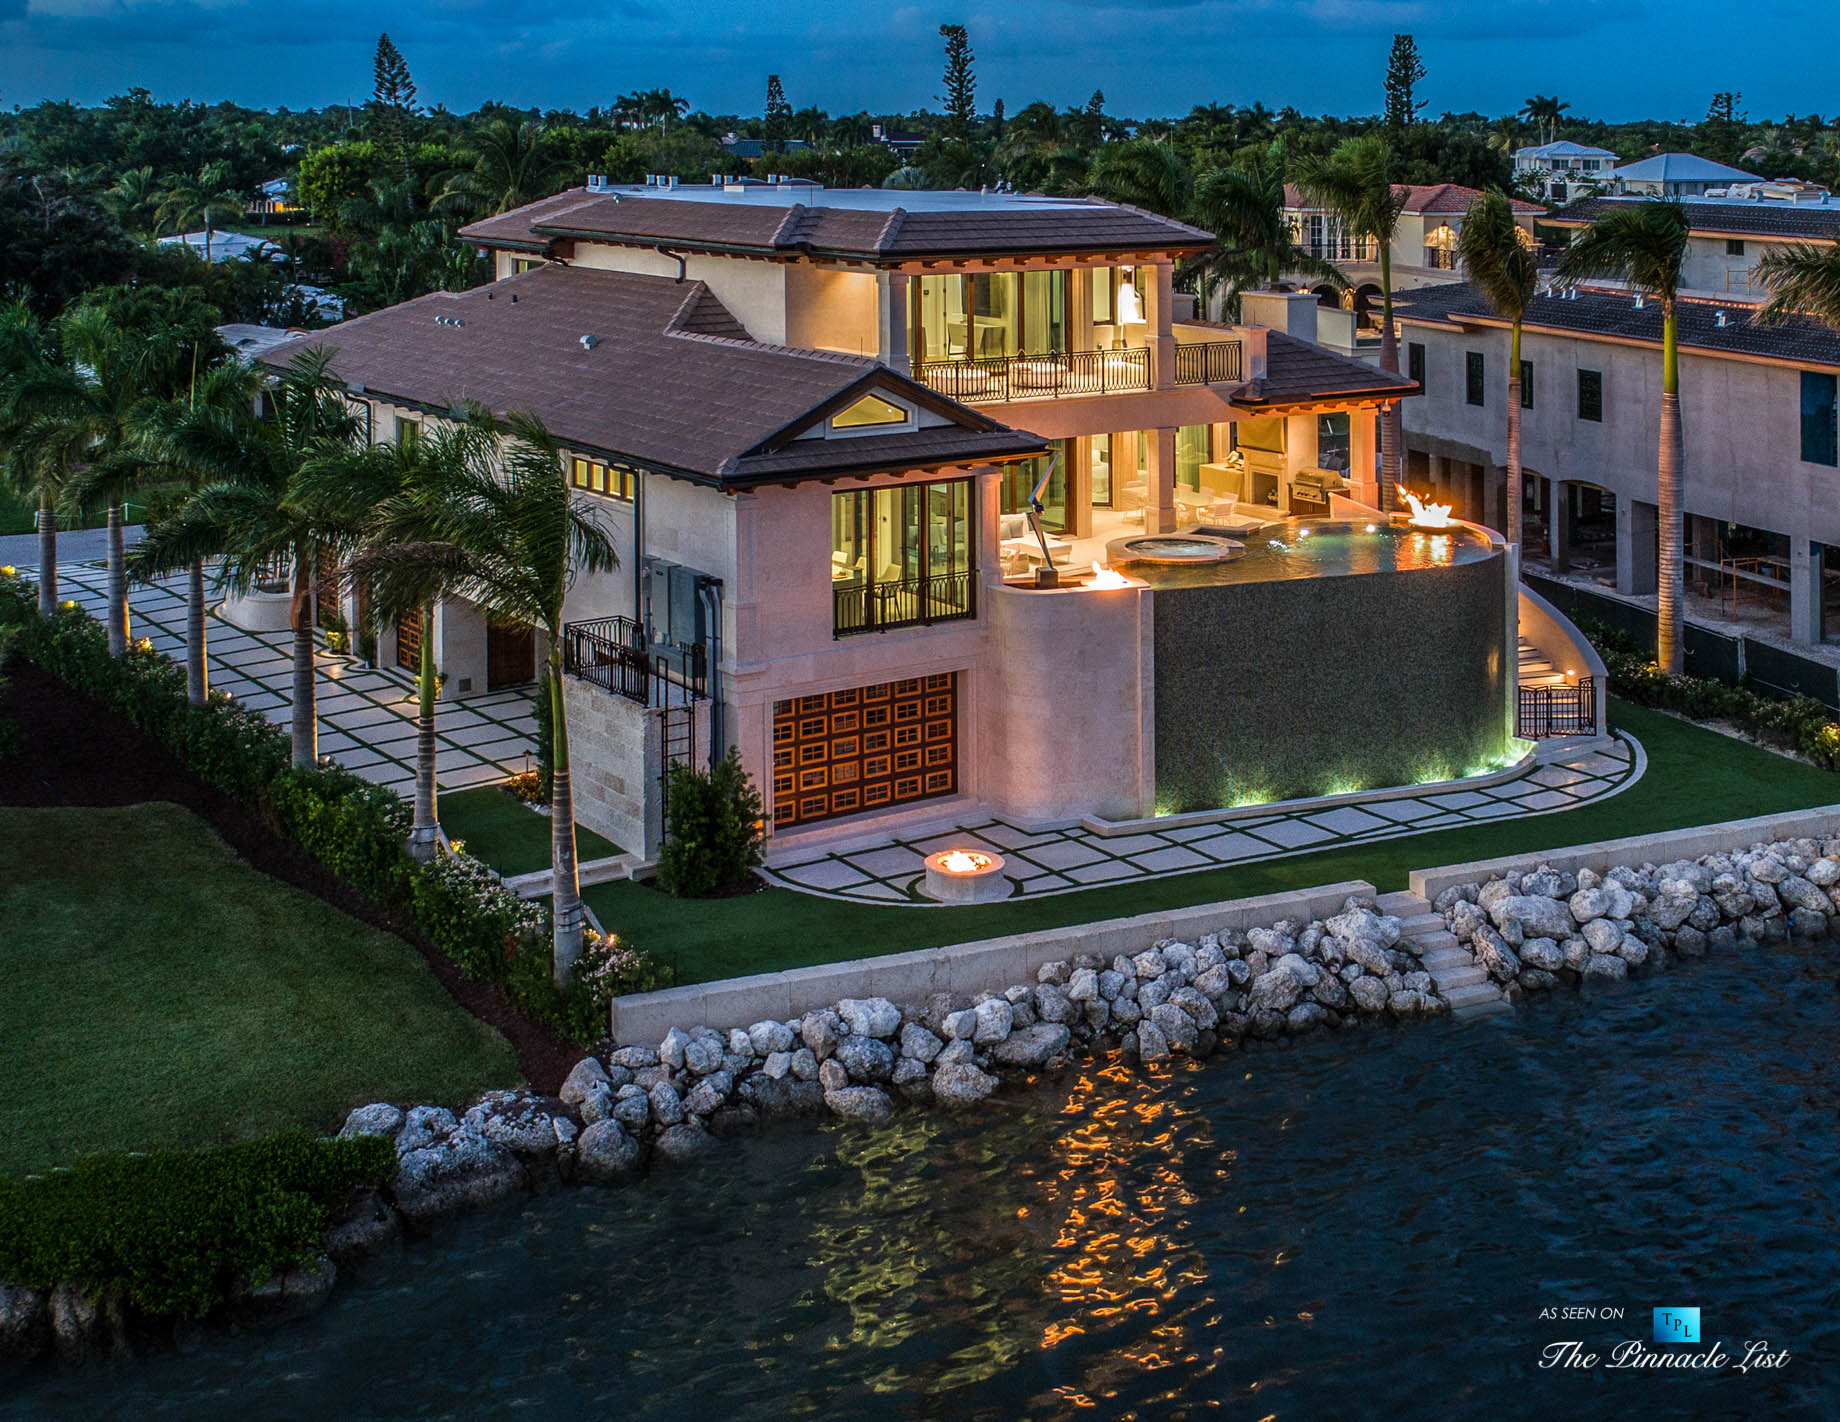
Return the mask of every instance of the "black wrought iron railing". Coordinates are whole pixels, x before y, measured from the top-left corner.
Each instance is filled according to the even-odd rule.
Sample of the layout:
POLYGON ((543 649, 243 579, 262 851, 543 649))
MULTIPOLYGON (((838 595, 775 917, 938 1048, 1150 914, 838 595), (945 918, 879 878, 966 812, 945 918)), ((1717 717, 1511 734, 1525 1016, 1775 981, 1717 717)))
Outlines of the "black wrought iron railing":
POLYGON ((976 573, 968 570, 899 580, 834 586, 833 595, 835 636, 840 636, 975 617, 976 573))
POLYGON ((1597 733, 1595 678, 1584 677, 1574 684, 1523 686, 1519 688, 1517 724, 1517 736, 1530 740, 1558 737, 1587 736, 1597 733))
POLYGON ((965 403, 1002 402, 1150 390, 1151 386, 1150 351, 1142 347, 1122 350, 1054 352, 919 363, 916 373, 920 380, 941 393, 965 403))
POLYGON ((564 625, 564 671, 644 706, 663 706, 708 697, 706 648, 700 645, 687 648, 648 645, 642 628, 630 618, 614 617, 564 625))
POLYGON ((1425 259, 1423 265, 1428 268, 1444 270, 1455 270, 1457 266, 1457 252, 1453 249, 1427 246, 1424 250, 1425 259))
POLYGON ((1235 382, 1243 380, 1243 349, 1239 341, 1216 341, 1176 345, 1174 352, 1174 379, 1176 384, 1235 382))

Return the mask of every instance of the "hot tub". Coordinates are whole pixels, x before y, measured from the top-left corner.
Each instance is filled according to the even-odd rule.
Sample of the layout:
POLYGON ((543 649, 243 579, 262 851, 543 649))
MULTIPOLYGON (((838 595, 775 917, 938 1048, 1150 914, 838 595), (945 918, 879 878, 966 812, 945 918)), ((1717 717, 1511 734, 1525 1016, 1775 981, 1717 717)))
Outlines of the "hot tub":
POLYGON ((1246 544, 1233 539, 1197 531, 1188 533, 1138 535, 1112 540, 1107 545, 1107 559, 1112 564, 1207 565, 1227 562, 1245 556, 1246 544))

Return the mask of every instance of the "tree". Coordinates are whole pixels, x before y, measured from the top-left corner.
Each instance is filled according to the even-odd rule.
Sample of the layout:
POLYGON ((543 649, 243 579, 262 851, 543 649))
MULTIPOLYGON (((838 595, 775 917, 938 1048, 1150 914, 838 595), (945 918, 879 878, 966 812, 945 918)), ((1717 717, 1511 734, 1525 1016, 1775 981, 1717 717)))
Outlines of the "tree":
POLYGON ((1507 541, 1518 548, 1522 542, 1521 383, 1522 320, 1534 294, 1538 264, 1521 228, 1517 225, 1511 201, 1500 191, 1485 193, 1470 209, 1459 232, 1457 250, 1468 279, 1498 315, 1511 322, 1507 407, 1507 541))
POLYGON ((540 125, 500 115, 476 129, 467 148, 459 155, 472 165, 449 176, 434 206, 454 208, 468 215, 496 215, 554 193, 566 183, 567 163, 550 145, 540 125))
POLYGON ((373 127, 380 142, 397 162, 405 179, 411 177, 410 144, 413 121, 419 111, 416 88, 405 60, 386 32, 380 35, 375 51, 373 68, 374 80, 371 108, 373 127))
POLYGON ((1569 104, 1552 97, 1537 94, 1525 101, 1519 114, 1535 124, 1541 143, 1549 143, 1556 140, 1558 126, 1562 113, 1571 108, 1569 104))
POLYGON ((1394 35, 1384 83, 1385 95, 1385 125, 1394 130, 1403 130, 1415 122, 1425 104, 1414 99, 1415 87, 1427 74, 1411 34, 1400 33, 1394 35))
POLYGON ((1151 139, 1132 139, 1104 146, 1094 160, 1088 176, 1087 190, 1096 195, 1170 217, 1181 217, 1189 206, 1191 179, 1185 162, 1171 144, 1151 139))
POLYGON ((965 26, 957 24, 940 25, 939 33, 945 42, 944 94, 939 97, 945 106, 945 137, 954 142, 968 144, 973 136, 976 118, 975 92, 976 84, 973 68, 973 54, 965 26))
POLYGON ((94 287, 125 281, 132 276, 142 256, 112 216, 74 193, 68 181, 47 173, 14 176, 0 161, 0 301, 21 300, 42 322, 55 318, 68 303, 94 287))
POLYGON ((339 530, 338 513, 307 501, 297 479, 307 462, 357 441, 361 427, 346 400, 343 384, 332 373, 330 351, 304 352, 269 382, 255 369, 239 365, 245 398, 186 407, 162 430, 162 454, 174 462, 201 471, 200 488, 169 517, 151 525, 128 561, 133 577, 143 581, 186 567, 196 558, 220 557, 219 578, 234 592, 245 592, 285 571, 291 582, 292 676, 291 715, 292 764, 310 770, 318 760, 312 604, 317 554, 322 541, 339 530), (269 411, 265 418, 254 413, 258 394, 269 411))
POLYGON ((764 134, 763 153, 782 154, 786 148, 792 109, 785 97, 779 76, 775 74, 768 77, 764 119, 764 134))
POLYGON ((1231 283, 1234 294, 1261 285, 1275 289, 1284 273, 1320 278, 1345 288, 1347 278, 1331 264, 1306 252, 1300 245, 1285 211, 1284 154, 1282 144, 1275 142, 1251 153, 1243 166, 1210 170, 1197 182, 1192 220, 1215 234, 1218 248, 1200 259, 1199 265, 1231 283))
POLYGON ((1757 315, 1762 322, 1774 323, 1800 312, 1840 331, 1840 237, 1830 244, 1801 243, 1773 244, 1757 265, 1756 275, 1770 291, 1770 298, 1757 315))
POLYGON ((1644 201, 1607 214, 1575 236, 1557 268, 1560 279, 1608 278, 1625 282, 1639 292, 1660 302, 1663 314, 1663 364, 1657 491, 1659 533, 1656 662, 1665 673, 1679 673, 1682 665, 1682 425, 1680 417, 1677 306, 1689 230, 1684 208, 1676 201, 1644 201))
POLYGON ((152 231, 158 222, 157 213, 165 194, 150 165, 124 171, 104 198, 105 203, 127 229, 139 232, 152 231))
POLYGON ((177 178, 166 184, 156 210, 157 222, 169 231, 183 233, 191 229, 195 222, 201 227, 205 236, 204 260, 212 260, 213 235, 217 222, 223 219, 235 220, 243 214, 243 202, 238 195, 224 186, 224 175, 220 165, 210 165, 190 177, 177 178))
POLYGON ((368 139, 313 149, 300 162, 297 184, 300 199, 315 219, 336 231, 343 229, 342 214, 347 204, 361 197, 381 172, 381 156, 375 143, 368 139))
MULTIPOLYGON (((1336 213, 1353 234, 1372 238, 1377 246, 1382 294, 1382 320, 1381 369, 1395 373, 1399 370, 1397 340, 1392 303, 1391 244, 1409 191, 1396 182, 1393 151, 1383 135, 1374 133, 1344 140, 1326 157, 1304 159, 1298 166, 1295 181, 1309 200, 1336 213)), ((1397 403, 1385 410, 1380 422, 1382 507, 1389 507, 1402 472, 1401 415, 1397 403)))
POLYGON ((1735 164, 1741 156, 1740 136, 1745 118, 1738 108, 1742 95, 1734 91, 1720 91, 1713 94, 1695 145, 1720 162, 1735 164))
POLYGON ((57 510, 66 470, 62 449, 38 435, 39 413, 29 405, 21 405, 15 392, 51 366, 55 358, 49 337, 39 319, 23 301, 15 301, 0 311, 0 457, 5 486, 37 503, 36 526, 38 541, 38 599, 40 616, 49 620, 57 609, 57 510))
POLYGON ((554 976, 560 985, 569 981, 583 944, 563 675, 563 608, 570 587, 579 573, 612 570, 618 561, 611 539, 588 506, 571 499, 561 449, 542 423, 527 415, 511 414, 501 431, 483 412, 474 410, 468 421, 494 435, 469 446, 470 457, 438 485, 420 490, 403 526, 415 534, 413 541, 375 540, 353 559, 352 568, 384 606, 416 606, 446 588, 475 605, 485 617, 535 626, 547 636, 546 682, 552 743, 551 794, 554 976))

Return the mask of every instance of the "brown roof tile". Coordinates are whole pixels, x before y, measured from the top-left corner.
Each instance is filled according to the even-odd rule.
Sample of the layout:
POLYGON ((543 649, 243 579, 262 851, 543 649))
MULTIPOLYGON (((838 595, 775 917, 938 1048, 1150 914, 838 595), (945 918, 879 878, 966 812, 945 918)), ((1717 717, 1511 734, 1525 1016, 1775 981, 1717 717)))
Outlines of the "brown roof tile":
POLYGON ((1419 385, 1404 375, 1383 371, 1376 365, 1276 331, 1267 332, 1267 376, 1233 395, 1233 404, 1254 409, 1365 396, 1390 399, 1419 394, 1419 385))
MULTIPOLYGON (((1041 445, 861 357, 793 349, 754 342, 702 282, 551 265, 471 291, 431 295, 283 343, 263 355, 266 364, 280 366, 307 349, 331 349, 337 374, 355 389, 394 402, 436 410, 476 401, 501 416, 517 410, 535 415, 564 443, 704 482, 723 484, 787 478, 804 465, 795 457, 745 467, 748 456, 862 382, 874 382, 948 415, 957 427, 952 452, 971 461, 1026 453, 1041 445)), ((907 436, 919 458, 942 447, 934 431, 924 428, 907 436)))

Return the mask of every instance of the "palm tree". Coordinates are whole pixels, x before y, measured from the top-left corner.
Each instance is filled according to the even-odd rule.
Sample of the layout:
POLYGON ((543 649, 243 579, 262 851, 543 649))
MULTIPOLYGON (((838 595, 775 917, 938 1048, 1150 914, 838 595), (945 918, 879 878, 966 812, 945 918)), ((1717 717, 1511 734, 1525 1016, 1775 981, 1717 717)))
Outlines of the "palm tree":
POLYGON ((104 197, 105 204, 113 211, 124 227, 133 232, 148 232, 155 226, 159 207, 165 196, 165 191, 155 178, 154 169, 149 165, 125 171, 104 197))
POLYGON ((205 237, 204 260, 212 261, 213 232, 219 219, 235 220, 242 215, 244 205, 240 197, 225 186, 225 176, 221 165, 213 164, 201 169, 195 177, 179 177, 168 185, 156 208, 156 221, 173 232, 184 233, 196 224, 202 227, 205 237))
MULTIPOLYGON (((1296 181, 1307 199, 1336 213, 1353 234, 1370 238, 1377 244, 1382 296, 1381 369, 1396 374, 1399 368, 1397 334, 1394 324, 1390 256, 1391 245, 1409 190, 1396 182, 1394 153, 1383 135, 1374 133, 1342 141, 1328 156, 1306 158, 1297 166, 1296 181)), ((1401 475, 1401 418, 1397 401, 1385 410, 1381 419, 1381 504, 1389 508, 1401 475)))
POLYGON ((485 435, 469 444, 469 457, 435 486, 417 489, 400 525, 413 541, 372 541, 353 559, 352 568, 384 606, 417 606, 452 588, 488 617, 538 626, 547 636, 545 679, 552 738, 552 852, 554 976, 566 984, 582 949, 582 929, 563 678, 563 609, 568 590, 579 573, 614 569, 618 562, 610 537, 585 506, 571 499, 561 450, 544 425, 530 416, 513 414, 502 433, 483 412, 473 411, 468 421, 485 435))
POLYGON ((1188 210, 1192 181, 1186 162, 1172 145, 1152 139, 1132 139, 1104 146, 1093 161, 1087 177, 1087 190, 1094 195, 1170 217, 1179 217, 1188 210))
POLYGON ((462 156, 471 158, 472 166, 451 175, 433 204, 459 209, 466 214, 497 215, 553 193, 563 184, 567 163, 564 157, 551 149, 545 131, 536 123, 498 115, 476 130, 462 156))
POLYGON ((57 510, 66 471, 61 449, 39 431, 44 418, 30 407, 20 405, 16 392, 25 383, 39 379, 52 363, 46 331, 22 299, 0 309, 0 451, 4 451, 3 480, 12 490, 37 502, 36 525, 39 551, 38 594, 40 617, 54 617, 57 604, 57 510))
POLYGON ((1682 429, 1679 405, 1677 305, 1689 228, 1684 210, 1678 202, 1656 200, 1633 204, 1604 216, 1574 237, 1557 270, 1562 281, 1596 277, 1617 279, 1660 302, 1663 313, 1663 369, 1657 493, 1659 530, 1656 662, 1667 673, 1678 673, 1682 665, 1682 429))
POLYGON ((1521 386, 1522 321, 1534 294, 1538 264, 1515 219, 1511 201, 1497 190, 1483 195, 1468 212, 1458 236, 1457 250, 1468 278, 1497 314, 1511 322, 1507 409, 1507 540, 1518 549, 1522 541, 1521 386))
POLYGON ((312 604, 317 549, 331 527, 336 532, 338 513, 312 503, 297 485, 301 468, 329 450, 356 442, 360 427, 345 399, 343 385, 330 372, 332 352, 321 350, 301 354, 269 384, 254 369, 238 366, 247 399, 204 402, 177 411, 159 438, 163 456, 175 463, 205 472, 199 489, 171 516, 150 527, 129 563, 134 577, 144 580, 177 570, 202 557, 221 557, 220 580, 241 593, 288 567, 292 582, 293 675, 291 721, 293 765, 306 770, 318 763, 312 604), (265 419, 254 412, 258 394, 270 411, 265 419))
POLYGON ((1770 298, 1757 315, 1762 322, 1775 323, 1794 313, 1803 313, 1840 331, 1840 237, 1826 245, 1802 242, 1773 246, 1759 261, 1755 274, 1771 291, 1770 298))
POLYGON ((1199 259, 1199 264, 1231 281, 1235 293, 1261 286, 1276 289, 1284 273, 1322 279, 1344 288, 1348 281, 1336 267, 1302 249, 1285 214, 1284 153, 1281 145, 1274 144, 1251 155, 1243 167, 1210 169, 1197 183, 1193 206, 1193 222, 1215 233, 1219 248, 1199 259))
POLYGON ((1537 94, 1525 101, 1519 114, 1534 123, 1543 143, 1550 143, 1556 139, 1557 127, 1563 112, 1568 111, 1571 105, 1554 97, 1537 94))

